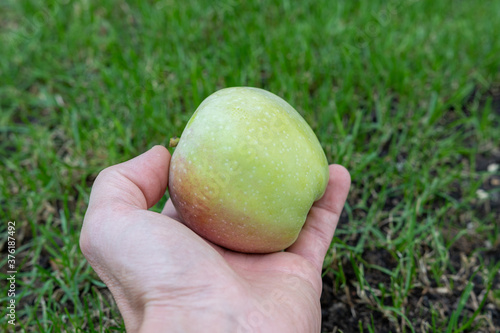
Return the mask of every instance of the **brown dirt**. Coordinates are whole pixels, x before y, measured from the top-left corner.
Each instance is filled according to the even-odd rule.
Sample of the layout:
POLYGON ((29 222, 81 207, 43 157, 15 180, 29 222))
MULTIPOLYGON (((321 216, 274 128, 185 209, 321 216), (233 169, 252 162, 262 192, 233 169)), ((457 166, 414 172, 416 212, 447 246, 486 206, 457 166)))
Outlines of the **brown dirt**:
MULTIPOLYGON (((440 280, 443 284, 437 285, 431 273, 424 269, 416 273, 417 278, 400 309, 408 318, 416 332, 437 332, 446 331, 449 320, 454 310, 458 307, 460 298, 469 281, 475 283, 470 296, 458 320, 459 325, 467 322, 478 308, 479 313, 470 327, 463 332, 500 332, 500 301, 497 296, 500 291, 500 273, 496 272, 491 273, 486 269, 500 262, 500 242, 486 246, 487 239, 465 235, 452 242, 460 229, 468 225, 460 225, 464 218, 459 217, 442 228, 442 237, 452 245, 447 249, 450 263, 440 280), (488 274, 494 277, 491 283, 491 292, 486 296, 488 274), (495 290, 497 297, 491 296, 495 290), (481 304, 485 296, 487 301, 481 304)), ((374 332, 412 332, 400 317, 382 309, 374 299, 381 296, 377 292, 382 288, 391 289, 391 277, 378 269, 365 268, 369 265, 377 265, 391 270, 397 267, 397 262, 393 255, 383 248, 366 249, 361 256, 365 263, 364 277, 374 290, 374 295, 359 288, 355 271, 348 258, 339 258, 332 263, 331 270, 323 278, 323 293, 321 299, 323 320, 322 325, 322 332, 370 332, 366 327, 371 327, 374 332), (346 283, 342 285, 336 284, 333 270, 338 269, 339 265, 343 267, 346 283)), ((497 230, 500 230, 500 170, 486 178, 481 187, 491 195, 485 200, 479 200, 470 203, 470 208, 478 219, 487 218, 491 221, 497 221, 497 230)), ((476 156, 474 168, 477 172, 484 172, 493 164, 500 164, 500 147, 493 147, 487 154, 483 153, 476 156)), ((500 116, 500 86, 494 88, 485 95, 491 99, 494 112, 500 116)), ((390 291, 382 301, 384 306, 394 306, 390 291)), ((458 200, 462 199, 458 184, 449 196, 458 200)), ((362 219, 366 213, 360 210, 353 210, 353 219, 362 219)), ((344 228, 347 224, 347 215, 344 211, 338 228, 344 228)), ((430 250, 425 243, 418 250, 422 257, 430 250)), ((342 239, 349 244, 355 246, 357 239, 342 239)), ((476 90, 465 103, 470 102, 476 97, 476 90)), ((390 212, 392 208, 390 204, 386 209, 390 212)), ((471 139, 470 145, 478 144, 471 139)))

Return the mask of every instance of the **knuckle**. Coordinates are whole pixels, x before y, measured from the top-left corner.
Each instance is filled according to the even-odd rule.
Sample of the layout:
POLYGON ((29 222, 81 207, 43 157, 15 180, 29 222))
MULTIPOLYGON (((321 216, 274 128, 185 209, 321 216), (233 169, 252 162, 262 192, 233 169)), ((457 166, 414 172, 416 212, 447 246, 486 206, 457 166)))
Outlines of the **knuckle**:
POLYGON ((81 234, 79 242, 80 248, 83 254, 87 259, 93 255, 94 249, 94 245, 92 241, 92 239, 85 230, 85 227, 81 234))

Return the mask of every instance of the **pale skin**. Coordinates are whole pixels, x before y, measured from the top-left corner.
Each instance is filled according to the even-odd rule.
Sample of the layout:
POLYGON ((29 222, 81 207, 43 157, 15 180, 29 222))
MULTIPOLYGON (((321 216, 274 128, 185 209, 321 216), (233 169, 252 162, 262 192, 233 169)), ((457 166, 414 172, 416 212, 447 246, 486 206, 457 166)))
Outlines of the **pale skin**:
POLYGON ((80 240, 82 252, 101 279, 110 289, 122 315, 128 332, 320 332, 321 320, 320 296, 322 289, 321 272, 324 258, 329 247, 350 186, 350 175, 341 165, 330 165, 330 178, 325 195, 313 205, 297 241, 283 252, 268 254, 241 254, 224 249, 203 239, 183 224, 169 200, 161 214, 147 210, 159 201, 167 189, 170 154, 163 146, 156 146, 145 153, 129 161, 109 167, 100 173, 93 186, 80 240))

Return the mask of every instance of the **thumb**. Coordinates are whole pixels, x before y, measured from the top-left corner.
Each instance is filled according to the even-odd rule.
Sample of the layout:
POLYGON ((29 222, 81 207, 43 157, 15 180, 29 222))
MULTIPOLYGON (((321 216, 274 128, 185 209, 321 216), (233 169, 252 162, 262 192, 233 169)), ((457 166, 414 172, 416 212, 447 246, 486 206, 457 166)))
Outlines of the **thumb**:
POLYGON ((94 183, 90 197, 89 210, 114 207, 117 204, 123 204, 141 209, 148 209, 158 202, 165 192, 167 187, 170 158, 170 153, 165 147, 157 145, 152 148, 148 151, 130 160, 107 168, 100 172, 94 183))

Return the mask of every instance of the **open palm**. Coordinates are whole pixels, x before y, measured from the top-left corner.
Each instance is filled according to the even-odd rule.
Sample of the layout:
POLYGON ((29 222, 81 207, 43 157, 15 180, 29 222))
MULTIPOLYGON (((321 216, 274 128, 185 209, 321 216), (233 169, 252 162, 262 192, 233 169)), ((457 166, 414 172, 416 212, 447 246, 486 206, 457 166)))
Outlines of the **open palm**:
POLYGON ((167 187, 170 155, 164 147, 157 146, 146 153, 127 162, 110 167, 100 173, 93 187, 80 241, 82 251, 97 273, 110 289, 123 317, 128 332, 319 332, 321 320, 320 298, 322 286, 321 279, 322 262, 330 243, 350 185, 349 174, 342 166, 330 165, 330 180, 325 195, 312 208, 297 241, 287 251, 269 254, 243 254, 224 249, 203 239, 183 224, 169 200, 161 214, 147 210, 163 196, 167 187))

